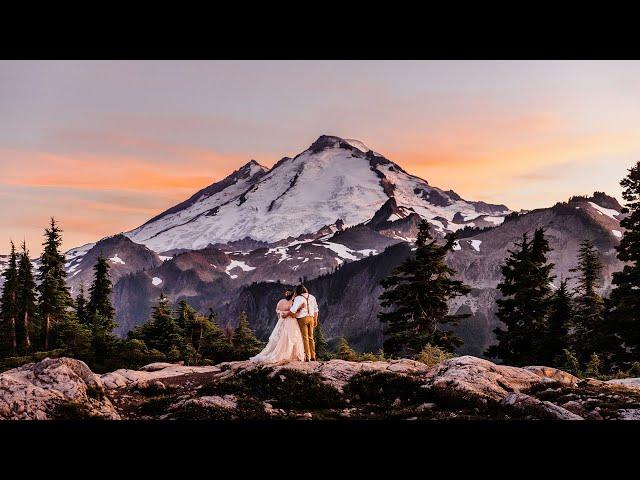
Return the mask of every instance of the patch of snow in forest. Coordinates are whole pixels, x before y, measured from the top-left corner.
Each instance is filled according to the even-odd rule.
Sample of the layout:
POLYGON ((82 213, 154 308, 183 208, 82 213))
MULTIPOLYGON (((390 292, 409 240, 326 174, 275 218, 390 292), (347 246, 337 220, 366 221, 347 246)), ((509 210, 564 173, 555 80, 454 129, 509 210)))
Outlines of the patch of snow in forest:
POLYGON ((479 252, 480 250, 480 246, 482 242, 481 240, 470 240, 469 242, 472 248, 479 252))
POLYGON ((152 284, 155 286, 157 286, 161 284, 163 280, 158 277, 153 277, 152 280, 152 284))
POLYGON ((461 250, 461 247, 458 240, 455 240, 453 244, 453 250, 456 251, 461 250))
POLYGON ((622 238, 623 235, 621 231, 617 230, 611 230, 612 234, 616 237, 618 238, 622 238))
POLYGON ((324 247, 333 251, 338 254, 340 258, 351 260, 355 260, 358 258, 351 253, 354 251, 345 246, 341 244, 330 242, 325 242, 322 244, 317 244, 315 243, 312 245, 317 246, 324 247))
POLYGON ((163 262, 169 260, 173 259, 173 257, 169 256, 164 256, 160 255, 159 257, 163 262))
POLYGON ((115 264, 120 264, 125 265, 125 263, 118 255, 118 253, 116 253, 113 257, 109 258, 110 261, 115 264))
POLYGON ((250 270, 255 270, 256 267, 252 267, 248 265, 244 262, 236 260, 231 260, 231 262, 226 268, 226 272, 233 280, 233 278, 237 278, 237 275, 233 275, 230 273, 232 269, 239 268, 245 272, 252 271, 250 270))
POLYGON ((485 216, 484 219, 485 220, 494 224, 495 225, 499 225, 503 223, 504 221, 504 217, 500 216, 501 217, 493 216, 485 216))

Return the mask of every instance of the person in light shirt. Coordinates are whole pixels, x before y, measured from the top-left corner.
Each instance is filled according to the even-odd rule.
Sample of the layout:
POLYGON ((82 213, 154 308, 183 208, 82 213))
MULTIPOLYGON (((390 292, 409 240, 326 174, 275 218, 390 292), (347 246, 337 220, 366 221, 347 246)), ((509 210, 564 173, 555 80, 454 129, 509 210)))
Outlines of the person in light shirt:
POLYGON ((318 324, 318 319, 319 311, 316 298, 310 294, 304 285, 301 284, 296 287, 296 294, 289 312, 297 319, 304 343, 305 361, 316 361, 315 345, 314 340, 314 329, 318 324))

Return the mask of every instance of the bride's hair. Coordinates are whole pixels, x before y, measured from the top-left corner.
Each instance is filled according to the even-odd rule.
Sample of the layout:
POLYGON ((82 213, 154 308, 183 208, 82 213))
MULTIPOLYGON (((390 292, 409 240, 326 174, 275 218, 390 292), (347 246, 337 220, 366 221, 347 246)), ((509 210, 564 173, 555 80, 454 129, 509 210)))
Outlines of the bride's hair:
POLYGON ((286 290, 284 293, 284 296, 286 300, 291 300, 294 296, 294 292, 290 290, 286 290))

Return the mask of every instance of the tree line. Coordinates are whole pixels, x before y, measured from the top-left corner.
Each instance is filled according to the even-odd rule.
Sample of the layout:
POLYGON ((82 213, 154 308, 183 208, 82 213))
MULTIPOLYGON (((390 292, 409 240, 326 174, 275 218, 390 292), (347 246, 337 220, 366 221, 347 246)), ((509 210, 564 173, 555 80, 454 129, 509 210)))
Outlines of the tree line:
MULTIPOLYGON (((618 259, 625 263, 622 271, 613 273, 611 295, 605 299, 598 293, 603 284, 602 267, 597 248, 588 239, 581 242, 576 268, 572 269, 574 288, 569 288, 569 279, 562 279, 555 285, 554 264, 547 261, 551 250, 542 228, 536 229, 531 240, 526 233, 516 243, 501 267, 502 279, 497 287, 501 295, 496 301, 498 319, 505 325, 494 330, 497 342, 486 351, 484 355, 511 365, 533 365, 538 364, 563 368, 578 374, 587 373, 593 374, 640 370, 640 163, 638 162, 621 182, 626 207, 622 212, 629 214, 619 222, 625 230, 616 251, 618 259)), ((381 283, 385 290, 379 298, 383 309, 378 318, 384 325, 384 352, 393 356, 420 356, 426 348, 452 352, 463 343, 450 327, 470 316, 449 314, 449 300, 468 293, 470 288, 454 278, 456 272, 445 264, 447 254, 453 250, 456 243, 454 234, 447 236, 444 243, 435 241, 430 235, 428 222, 420 223, 415 252, 381 283)))
MULTIPOLYGON (((191 365, 199 365, 246 359, 260 352, 264 345, 255 335, 244 312, 240 316, 235 328, 220 326, 216 314, 211 310, 208 316, 204 316, 182 299, 173 307, 163 292, 153 307, 149 319, 129 332, 124 339, 112 333, 116 327, 116 312, 111 301, 113 286, 110 277, 110 266, 103 254, 99 255, 93 268, 93 279, 88 291, 81 285, 77 296, 73 298, 66 282, 65 255, 61 252, 62 230, 52 217, 49 227, 45 229, 43 250, 35 276, 27 245, 23 242, 19 252, 11 241, 7 264, 3 272, 4 284, 0 302, 0 367, 9 368, 49 356, 69 356, 83 360, 95 371, 106 371, 121 368, 138 368, 149 363, 159 361, 184 362, 191 365)), ((344 338, 340 339, 335 351, 330 351, 321 327, 314 330, 318 357, 322 359, 339 358, 347 360, 374 359, 382 358, 373 354, 359 354, 350 347, 344 338)))

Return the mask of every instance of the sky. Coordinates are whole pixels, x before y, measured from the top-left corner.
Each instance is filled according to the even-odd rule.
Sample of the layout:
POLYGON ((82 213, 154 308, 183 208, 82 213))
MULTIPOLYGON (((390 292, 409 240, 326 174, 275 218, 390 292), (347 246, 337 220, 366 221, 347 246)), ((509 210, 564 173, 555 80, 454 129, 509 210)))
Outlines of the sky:
POLYGON ((620 198, 619 181, 640 157, 640 61, 46 61, 0 61, 0 252, 6 253, 10 239, 27 242, 32 254, 40 254, 43 229, 52 215, 63 225, 65 250, 137 227, 156 214, 190 196, 199 189, 221 179, 253 158, 269 168, 280 158, 304 151, 321 133, 359 140, 433 185, 458 192, 463 198, 504 204, 515 210, 550 206, 571 196, 601 190, 620 198))

